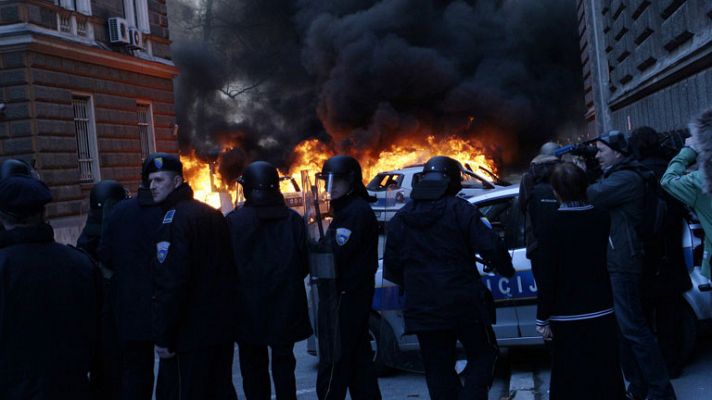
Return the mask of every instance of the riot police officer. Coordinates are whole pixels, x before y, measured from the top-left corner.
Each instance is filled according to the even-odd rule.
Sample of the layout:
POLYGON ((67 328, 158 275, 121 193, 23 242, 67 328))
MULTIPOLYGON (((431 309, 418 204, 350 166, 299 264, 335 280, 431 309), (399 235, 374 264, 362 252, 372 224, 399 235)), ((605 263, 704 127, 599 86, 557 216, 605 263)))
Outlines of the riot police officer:
POLYGON ((0 165, 0 179, 5 178, 9 176, 18 175, 28 176, 38 178, 37 172, 33 169, 31 165, 23 160, 17 159, 5 159, 0 165))
POLYGON ((485 399, 493 378, 493 368, 498 352, 496 341, 491 325, 494 318, 494 307, 490 293, 482 283, 476 267, 476 254, 480 255, 490 266, 504 276, 511 277, 514 273, 510 258, 502 242, 492 230, 491 225, 473 205, 455 195, 461 190, 461 168, 458 162, 448 157, 438 156, 430 159, 423 168, 423 175, 411 193, 412 200, 402 207, 389 223, 384 264, 385 277, 404 288, 406 301, 404 315, 407 332, 417 335, 424 364, 430 397, 435 400, 470 399, 485 399), (469 364, 464 373, 466 383, 462 387, 455 371, 456 355, 456 344, 458 340, 463 344, 469 364))
POLYGON ((358 161, 349 156, 339 155, 326 160, 319 178, 324 180, 329 195, 333 219, 326 234, 326 239, 333 252, 335 271, 335 291, 319 291, 320 303, 318 320, 320 359, 317 381, 317 392, 319 399, 345 399, 347 389, 352 399, 380 399, 381 395, 373 368, 372 355, 368 333, 368 323, 374 291, 374 281, 378 263, 378 227, 376 218, 369 204, 372 200, 363 184, 362 172, 358 161), (331 311, 335 314, 331 319, 325 314, 331 311))
POLYGON ((163 215, 155 245, 153 306, 152 321, 156 352, 162 360, 176 358, 179 376, 173 386, 178 390, 178 397, 185 400, 198 399, 233 400, 236 396, 232 381, 232 366, 234 351, 234 337, 236 272, 231 252, 227 222, 221 213, 208 205, 193 199, 193 190, 183 179, 182 165, 178 157, 170 154, 154 155, 145 168, 153 201, 160 207, 163 215))
POLYGON ((227 217, 234 257, 240 279, 238 286, 239 321, 237 331, 237 340, 240 346, 239 357, 245 395, 248 400, 262 400, 271 398, 268 349, 271 349, 271 368, 277 400, 296 399, 296 383, 294 373, 296 362, 293 352, 294 343, 308 338, 312 333, 308 312, 304 280, 309 272, 306 228, 300 215, 287 207, 279 188, 279 176, 276 168, 267 162, 257 161, 248 165, 239 181, 243 187, 246 200, 244 207, 231 212, 227 217))
MULTIPOLYGON (((154 389, 154 336, 152 330, 153 263, 158 230, 162 221, 162 209, 154 203, 148 184, 148 166, 153 163, 154 154, 144 161, 142 170, 141 181, 136 197, 115 204, 102 230, 99 252, 99 258, 104 271, 111 271, 111 298, 116 327, 116 334, 120 352, 120 377, 119 400, 151 400, 154 389)), ((158 400, 169 399, 175 397, 171 387, 173 381, 174 363, 161 361, 159 368, 156 395, 158 400)), ((104 188, 114 197, 119 197, 119 191, 111 185, 104 188)), ((103 196, 94 196, 95 205, 103 208, 108 203, 100 201, 103 196)))
POLYGON ((44 206, 51 201, 50 190, 44 183, 31 177, 16 175, 0 179, 0 221, 6 229, 1 234, 0 258, 0 398, 8 400, 39 399, 59 399, 86 400, 90 399, 88 375, 95 343, 99 301, 99 275, 90 259, 85 253, 55 242, 53 228, 43 220, 44 206))
MULTIPOLYGON (((117 397, 120 390, 120 354, 113 308, 113 298, 110 283, 114 272, 98 263, 103 279, 103 301, 101 306, 99 342, 92 369, 91 382, 93 398, 111 400, 117 397)), ((77 241, 77 247, 88 253, 96 262, 99 258, 98 251, 103 227, 115 204, 129 197, 126 190, 121 184, 113 180, 105 180, 96 184, 90 192, 90 209, 85 226, 77 241)))

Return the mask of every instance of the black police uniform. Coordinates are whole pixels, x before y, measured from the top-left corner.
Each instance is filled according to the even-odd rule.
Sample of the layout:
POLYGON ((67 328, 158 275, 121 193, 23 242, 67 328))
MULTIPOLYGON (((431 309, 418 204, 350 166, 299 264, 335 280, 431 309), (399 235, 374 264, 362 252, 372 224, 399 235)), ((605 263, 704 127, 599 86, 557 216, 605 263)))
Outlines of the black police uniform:
POLYGON ((175 383, 181 399, 237 399, 232 382, 232 364, 234 349, 234 337, 236 273, 229 241, 229 232, 225 218, 220 212, 203 203, 193 199, 193 191, 186 183, 176 188, 161 204, 163 217, 155 249, 154 266, 153 329, 157 346, 167 348, 176 353, 179 375, 175 383))
MULTIPOLYGON (((384 263, 384 277, 404 287, 406 301, 404 315, 407 332, 417 334, 424 363, 430 397, 435 400, 470 399, 485 399, 493 377, 493 371, 498 349, 491 325, 494 317, 491 295, 483 284, 475 265, 476 252, 502 275, 513 276, 514 270, 506 249, 476 207, 455 196, 458 190, 454 190, 433 200, 414 200, 407 203, 389 222, 384 263), (468 366, 465 372, 465 386, 461 386, 454 369, 456 360, 456 344, 459 339, 467 354, 468 366)), ((453 175, 458 177, 459 169, 453 175)))
MULTIPOLYGON (((106 268, 114 272, 111 289, 113 308, 121 350, 121 386, 119 399, 134 400, 152 399, 154 376, 154 339, 152 329, 152 306, 155 245, 163 214, 162 209, 153 202, 150 190, 140 187, 137 197, 120 202, 114 208, 104 228, 99 249, 99 256, 102 263, 106 268)), ((167 363, 162 360, 160 365, 156 391, 158 400, 168 397, 163 395, 166 384, 167 363)), ((175 379, 168 379, 171 385, 175 379)))
POLYGON ((334 360, 320 359, 317 381, 317 392, 319 399, 344 399, 348 390, 352 399, 380 399, 381 396, 373 366, 373 353, 370 346, 368 331, 368 324, 374 292, 375 273, 378 266, 378 224, 372 209, 366 199, 364 191, 355 191, 330 203, 334 216, 326 234, 334 254, 334 260, 336 271, 336 293, 324 296, 319 292, 321 305, 319 309, 318 323, 320 354, 335 353, 334 360), (330 302, 336 306, 337 322, 336 337, 328 337, 322 333, 330 332, 334 328, 323 324, 329 320, 323 314, 330 307, 322 305, 330 302))
POLYGON ((294 373, 296 362, 293 352, 294 343, 308 338, 312 333, 308 312, 304 280, 309 272, 306 228, 301 216, 286 206, 284 199, 279 192, 279 177, 276 169, 268 163, 258 161, 249 165, 240 181, 244 188, 246 199, 245 206, 232 212, 227 216, 233 252, 238 272, 239 320, 237 331, 241 371, 245 395, 248 400, 270 399, 271 395, 270 370, 268 352, 271 348, 271 368, 277 399, 296 399, 296 385, 294 373))
MULTIPOLYGON (((57 400, 81 400, 90 398, 88 374, 95 344, 100 300, 99 274, 89 257, 83 252, 55 242, 53 229, 49 224, 18 227, 1 233, 3 245, 0 249, 0 398, 6 400, 48 399, 57 400)), ((48 190, 43 183, 28 177, 10 177, 0 181, 0 211, 8 212, 7 206, 10 202, 18 205, 36 202, 39 196, 45 198, 36 212, 51 198, 48 190), (28 184, 38 190, 26 190, 28 184)))
MULTIPOLYGON (((113 309, 113 295, 111 291, 111 279, 113 272, 98 264, 103 277, 103 301, 100 319, 99 341, 92 368, 91 381, 93 398, 107 400, 118 399, 121 383, 120 343, 116 331, 115 315, 113 309)), ((90 192, 90 209, 87 221, 77 241, 77 247, 88 253, 95 261, 99 260, 98 249, 99 249, 103 224, 107 219, 116 203, 123 200, 127 197, 126 190, 116 181, 107 180, 97 183, 90 192)))

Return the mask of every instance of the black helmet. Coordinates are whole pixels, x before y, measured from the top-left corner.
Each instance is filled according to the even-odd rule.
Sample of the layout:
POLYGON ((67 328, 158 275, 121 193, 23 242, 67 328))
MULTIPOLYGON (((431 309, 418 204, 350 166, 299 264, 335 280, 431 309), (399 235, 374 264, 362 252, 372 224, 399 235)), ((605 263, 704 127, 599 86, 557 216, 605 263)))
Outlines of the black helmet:
POLYGON ((102 180, 95 185, 91 190, 90 195, 90 209, 97 210, 101 209, 108 200, 112 200, 116 202, 126 199, 128 197, 126 189, 119 183, 113 180, 102 180))
POLYGON ((144 160, 142 168, 142 183, 144 187, 148 187, 148 176, 152 173, 162 171, 168 171, 175 172, 182 175, 183 166, 178 156, 167 153, 152 153, 144 160))
POLYGON ((628 135, 620 131, 616 130, 612 130, 608 132, 597 137, 596 140, 602 142, 606 145, 612 149, 621 153, 625 155, 629 155, 631 151, 628 141, 628 135))
POLYGON ((462 189, 461 182, 461 166, 459 162, 451 158, 444 156, 435 156, 428 160, 424 165, 422 175, 411 193, 411 197, 416 200, 434 200, 446 195, 455 195, 462 189))
POLYGON ((0 179, 8 177, 17 175, 28 176, 32 177, 32 167, 26 162, 22 160, 14 159, 8 159, 4 160, 0 166, 0 179))
POLYGON ((369 201, 375 201, 368 193, 363 183, 362 169, 358 161, 353 157, 345 155, 337 155, 328 159, 324 164, 319 178, 327 180, 331 177, 336 178, 343 179, 349 182, 351 190, 356 195, 363 197, 369 201))
POLYGON ((239 183, 243 185, 245 193, 255 190, 274 191, 279 191, 279 175, 277 169, 269 163, 264 161, 255 161, 248 165, 243 172, 242 176, 238 180, 239 183))

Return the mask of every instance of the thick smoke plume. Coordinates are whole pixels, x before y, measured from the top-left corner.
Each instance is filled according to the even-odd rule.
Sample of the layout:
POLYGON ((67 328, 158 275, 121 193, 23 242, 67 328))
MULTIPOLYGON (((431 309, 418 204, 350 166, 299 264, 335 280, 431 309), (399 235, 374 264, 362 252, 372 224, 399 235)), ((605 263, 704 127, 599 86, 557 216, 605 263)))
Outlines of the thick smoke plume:
POLYGON ((175 13, 184 29, 174 40, 174 59, 181 71, 176 90, 181 145, 213 158, 221 145, 238 146, 228 157, 236 168, 252 159, 265 159, 283 167, 287 164, 294 145, 307 138, 318 137, 333 144, 337 149, 366 154, 415 135, 460 135, 506 146, 535 147, 564 127, 577 126, 583 117, 582 90, 575 3, 570 0, 481 0, 477 1, 369 0, 203 0, 196 11, 175 13))

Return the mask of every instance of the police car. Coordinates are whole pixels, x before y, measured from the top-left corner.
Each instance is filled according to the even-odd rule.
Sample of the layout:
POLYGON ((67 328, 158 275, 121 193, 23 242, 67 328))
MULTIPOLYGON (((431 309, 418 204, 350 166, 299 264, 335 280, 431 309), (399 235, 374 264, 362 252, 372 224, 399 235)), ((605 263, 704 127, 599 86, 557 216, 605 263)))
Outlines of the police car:
MULTIPOLYGON (((509 249, 516 272, 515 276, 510 279, 489 273, 483 273, 483 265, 476 265, 485 284, 492 292, 496 302, 497 322, 494 329, 500 346, 527 346, 543 344, 541 337, 535 330, 537 286, 532 274, 530 261, 526 257, 524 224, 525 219, 518 206, 518 186, 488 191, 467 201, 479 207, 480 211, 488 218, 497 234, 502 237, 509 249)), ((377 372, 383 374, 394 368, 417 369, 417 358, 418 342, 415 335, 406 335, 404 331, 403 308, 404 303, 400 287, 382 277, 382 263, 376 275, 376 290, 373 301, 373 311, 369 325, 377 372)), ((699 274, 704 236, 701 226, 694 216, 690 216, 685 225, 682 244, 693 288, 684 295, 687 305, 680 325, 681 353, 686 359, 693 352, 698 328, 701 322, 709 323, 712 319, 712 292, 708 291, 710 281, 699 274)), ((313 341, 309 350, 315 350, 313 341)))
MULTIPOLYGON (((367 187, 369 194, 377 199, 371 206, 380 223, 388 222, 395 214, 408 200, 413 187, 418 181, 422 175, 423 165, 413 165, 402 169, 382 172, 378 173, 369 183, 367 187)), ((501 181, 495 174, 482 168, 483 173, 489 176, 489 179, 477 172, 462 167, 461 171, 463 188, 457 195, 466 199, 490 190, 509 185, 507 182, 501 181)))

